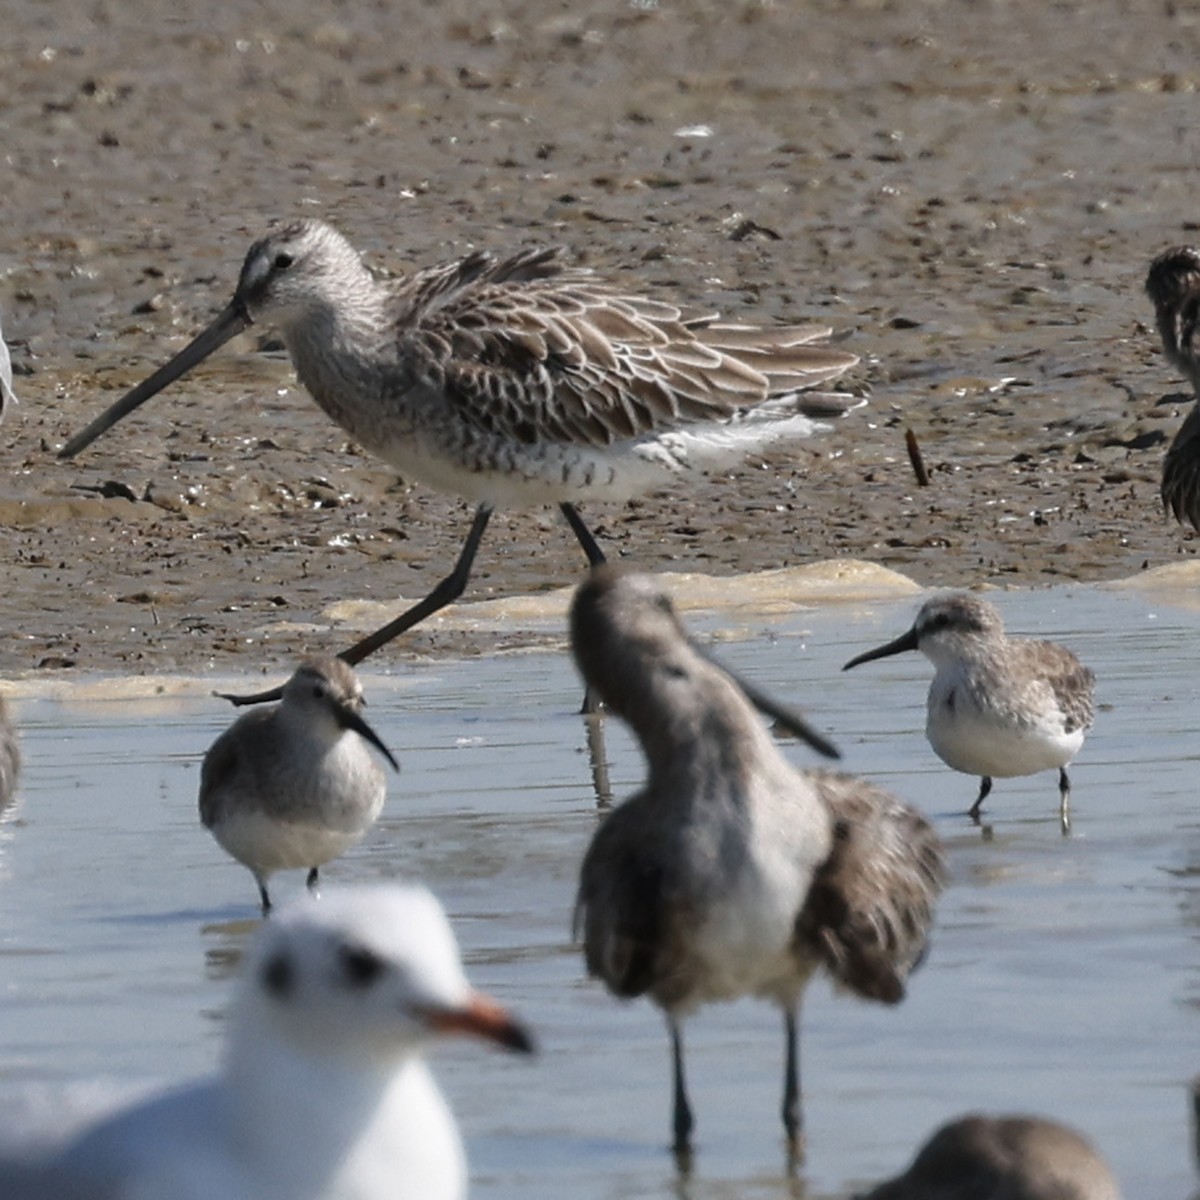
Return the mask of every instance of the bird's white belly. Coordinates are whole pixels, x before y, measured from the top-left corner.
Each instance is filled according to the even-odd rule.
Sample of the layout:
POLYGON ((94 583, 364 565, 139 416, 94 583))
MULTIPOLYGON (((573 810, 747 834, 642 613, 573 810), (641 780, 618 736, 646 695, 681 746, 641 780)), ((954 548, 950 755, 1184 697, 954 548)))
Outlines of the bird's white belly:
POLYGON ((361 839, 368 825, 357 831, 339 831, 307 822, 283 821, 258 809, 236 809, 229 811, 211 830, 219 844, 236 860, 261 873, 319 866, 339 856, 361 839))
POLYGON ((452 453, 432 439, 417 435, 410 438, 384 440, 368 446, 400 471, 403 476, 439 492, 456 495, 472 503, 486 503, 499 508, 515 508, 587 500, 620 500, 668 483, 679 472, 638 452, 632 443, 622 443, 606 449, 555 443, 528 446, 515 443, 485 448, 466 447, 452 453))
POLYGON ((811 968, 800 962, 794 948, 796 919, 803 900, 798 882, 790 878, 773 888, 757 871, 747 872, 708 912, 696 930, 692 949, 695 965, 695 988, 689 998, 689 1007, 707 1002, 731 1000, 743 995, 761 995, 790 1003, 800 992, 811 968))
POLYGON ((926 732, 933 749, 940 759, 953 769, 967 774, 1002 778, 1027 775, 1064 766, 1072 760, 1083 744, 1085 730, 1063 733, 1060 720, 1044 721, 1026 725, 1003 720, 1000 716, 961 701, 952 707, 944 697, 930 696, 926 732))

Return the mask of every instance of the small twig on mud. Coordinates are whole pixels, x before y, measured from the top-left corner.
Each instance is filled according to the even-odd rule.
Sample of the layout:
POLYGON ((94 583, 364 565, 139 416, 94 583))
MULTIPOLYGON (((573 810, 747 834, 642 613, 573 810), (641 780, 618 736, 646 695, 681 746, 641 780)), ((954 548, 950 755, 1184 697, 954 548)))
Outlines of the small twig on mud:
POLYGON ((916 436, 910 428, 905 430, 905 442, 908 454, 918 485, 922 487, 930 486, 930 478, 924 463, 920 448, 916 436))

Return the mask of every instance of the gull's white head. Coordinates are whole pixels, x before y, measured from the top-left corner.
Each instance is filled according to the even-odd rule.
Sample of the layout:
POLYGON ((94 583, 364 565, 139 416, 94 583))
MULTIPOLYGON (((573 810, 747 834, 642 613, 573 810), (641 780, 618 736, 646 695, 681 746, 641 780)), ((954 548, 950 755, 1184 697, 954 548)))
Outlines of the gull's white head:
POLYGON ((391 885, 345 889, 320 900, 305 898, 283 909, 264 924, 245 969, 235 1013, 231 1052, 234 1057, 267 1039, 310 1057, 360 1061, 384 1068, 438 1033, 471 1033, 527 1053, 533 1047, 528 1032, 502 1008, 470 987, 463 971, 456 941, 440 903, 424 887, 391 885))

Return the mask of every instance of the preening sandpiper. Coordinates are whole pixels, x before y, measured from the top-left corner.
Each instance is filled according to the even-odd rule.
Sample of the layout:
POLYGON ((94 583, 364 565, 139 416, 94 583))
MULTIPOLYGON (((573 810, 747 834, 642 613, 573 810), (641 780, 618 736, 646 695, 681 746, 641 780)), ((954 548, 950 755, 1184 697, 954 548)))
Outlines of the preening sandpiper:
MULTIPOLYGON (((1200 248, 1181 246, 1166 250, 1154 259, 1148 271, 1145 288, 1155 308, 1156 320, 1166 357, 1189 381, 1195 393, 1200 394, 1200 248)), ((1161 495, 1164 506, 1179 520, 1200 529, 1200 407, 1194 403, 1166 453, 1162 467, 1161 495)))
POLYGON ((1073 652, 1053 642, 1006 636, 1001 612, 990 603, 970 593, 948 593, 924 602, 911 629, 890 643, 853 658, 844 669, 909 650, 920 650, 935 664, 935 674, 928 693, 926 734, 936 754, 953 770, 982 777, 979 794, 968 814, 977 821, 994 779, 1023 776, 1054 768, 1059 770, 1060 820, 1064 834, 1069 830, 1070 783, 1066 768, 1079 752, 1094 718, 1094 675, 1073 652))
POLYGON ((176 1089, 103 1121, 66 1149, 55 1166, 91 1185, 88 1196, 187 1197, 192 1200, 462 1200, 466 1193, 466 1166, 456 1122, 423 1060, 423 1050, 439 1034, 474 1034, 523 1053, 533 1049, 529 1033, 502 1008, 467 985, 453 932, 438 901, 421 886, 344 888, 319 902, 305 896, 289 904, 261 928, 244 969, 230 1017, 223 1071, 212 1078, 176 1089))
POLYGON ((858 359, 828 344, 830 329, 816 325, 761 327, 724 322, 611 286, 587 270, 565 265, 556 249, 528 249, 500 259, 482 251, 395 282, 377 279, 342 235, 322 221, 304 220, 282 227, 249 248, 233 299, 211 325, 173 359, 67 442, 60 454, 69 458, 239 332, 258 322, 279 328, 301 381, 324 412, 367 448, 416 481, 475 503, 475 518, 452 573, 417 605, 340 655, 351 664, 461 596, 492 511, 496 505, 558 504, 592 565, 605 557, 575 507, 578 501, 627 498, 695 472, 727 465, 782 439, 802 437, 865 401, 850 395, 812 390, 844 373, 858 359))
POLYGON ((783 1119, 793 1161, 803 1147, 797 1028, 799 1003, 809 978, 820 968, 858 996, 893 1004, 903 999, 907 977, 921 958, 945 872, 939 840, 921 814, 870 783, 844 773, 797 770, 786 761, 736 680, 693 647, 662 588, 651 578, 606 566, 595 570, 576 595, 571 616, 572 649, 586 683, 634 730, 650 773, 643 788, 604 818, 583 861, 574 923, 583 940, 587 969, 620 998, 648 995, 666 1014, 673 1049, 673 1145, 682 1167, 689 1161, 693 1120, 685 1086, 681 1027, 684 1017, 704 1004, 755 994, 776 1004, 783 1014, 786 1042, 783 1119))
POLYGON ((363 691, 354 671, 339 658, 323 657, 304 662, 284 686, 279 704, 246 712, 212 744, 202 763, 199 800, 200 820, 230 855, 250 869, 257 883, 264 916, 272 909, 267 886, 269 876, 277 870, 307 868, 309 890, 317 888, 319 867, 358 843, 379 817, 386 795, 385 775, 368 748, 368 742, 398 771, 396 759, 361 714, 363 691))

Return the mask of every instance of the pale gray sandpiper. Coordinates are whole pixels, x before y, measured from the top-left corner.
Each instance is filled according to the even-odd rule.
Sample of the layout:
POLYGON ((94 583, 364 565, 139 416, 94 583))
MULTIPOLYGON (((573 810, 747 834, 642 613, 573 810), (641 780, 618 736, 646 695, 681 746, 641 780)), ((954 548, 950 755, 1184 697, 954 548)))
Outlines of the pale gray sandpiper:
MULTIPOLYGON (((1186 245, 1166 250, 1154 259, 1148 271, 1145 288, 1155 308, 1156 320, 1166 357, 1189 381, 1195 393, 1200 394, 1200 332, 1200 250, 1186 245)), ((1161 489, 1162 504, 1178 519, 1200 530, 1200 405, 1194 404, 1168 449, 1163 463, 1161 489)))
POLYGON ((673 1052, 673 1147, 682 1168, 689 1162, 693 1119, 685 1087, 681 1025, 684 1017, 703 1004, 754 994, 778 1005, 784 1017, 786 1042, 783 1117, 792 1162, 803 1152, 797 1032, 798 1007, 808 979, 820 968, 858 996, 893 1004, 903 999, 907 976, 922 957, 945 870, 939 841, 924 817, 878 787, 844 773, 796 770, 786 761, 735 679, 692 645, 663 590, 652 578, 607 566, 596 569, 576 594, 571 615, 571 645, 582 675, 609 708, 632 727, 647 760, 649 776, 642 790, 614 809, 597 830, 582 865, 574 926, 582 936, 587 969, 620 998, 648 995, 666 1014, 673 1052))
POLYGON ((724 467, 781 439, 803 437, 865 401, 851 395, 811 390, 845 373, 858 359, 827 344, 831 330, 817 325, 757 327, 686 314, 676 305, 616 289, 587 270, 563 264, 558 250, 528 249, 499 260, 482 251, 395 282, 376 278, 342 235, 321 221, 303 220, 281 228, 250 247, 232 302, 192 343, 68 442, 59 454, 69 458, 243 329, 258 322, 279 328, 301 381, 323 410, 365 447, 396 467, 405 477, 474 502, 475 518, 453 571, 423 601, 340 655, 352 665, 462 594, 490 515, 496 505, 558 504, 592 565, 605 557, 574 506, 578 501, 624 499, 710 468, 724 467))
POLYGON ((439 1035, 472 1034, 522 1053, 533 1049, 528 1031, 494 1001, 471 989, 465 977, 454 935, 438 901, 423 887, 389 885, 342 889, 320 902, 302 896, 262 926, 247 958, 229 1018, 223 1070, 210 1079, 188 1084, 112 1117, 86 1132, 52 1165, 93 1185, 89 1195, 206 1200, 462 1200, 467 1191, 464 1154, 456 1123, 424 1061, 424 1050, 439 1035))
POLYGON ((1066 768, 1080 750, 1094 717, 1094 675, 1071 651, 1053 642, 1006 636, 1000 612, 994 605, 968 592, 938 595, 923 604, 911 629, 896 640, 853 658, 843 669, 906 651, 919 650, 933 662, 936 671, 928 693, 926 734, 937 756, 954 770, 981 777, 980 793, 968 813, 976 822, 995 778, 1023 776, 1054 768, 1059 770, 1060 818, 1064 833, 1069 830, 1070 783, 1066 768))
POLYGON ((1120 1200, 1120 1189, 1110 1168, 1084 1137, 1067 1126, 1043 1118, 1020 1115, 995 1117, 973 1114, 949 1122, 930 1137, 905 1173, 874 1188, 859 1200, 1120 1200))
POLYGON ((22 762, 18 736, 10 720, 5 700, 0 696, 0 809, 6 807, 15 798, 18 779, 22 762))
POLYGON ((397 771, 396 759, 361 714, 363 691, 354 671, 338 658, 324 657, 306 661, 283 687, 279 705, 247 711, 212 744, 202 763, 198 810, 203 824, 230 855, 250 869, 257 883, 264 916, 272 909, 266 881, 277 870, 307 868, 310 891, 318 885, 318 868, 359 842, 379 816, 386 795, 385 775, 367 747, 370 742, 397 771))

